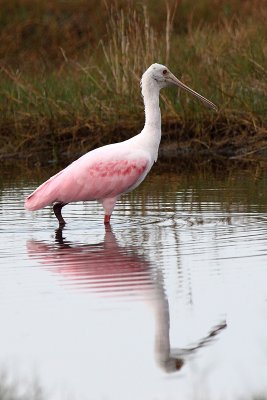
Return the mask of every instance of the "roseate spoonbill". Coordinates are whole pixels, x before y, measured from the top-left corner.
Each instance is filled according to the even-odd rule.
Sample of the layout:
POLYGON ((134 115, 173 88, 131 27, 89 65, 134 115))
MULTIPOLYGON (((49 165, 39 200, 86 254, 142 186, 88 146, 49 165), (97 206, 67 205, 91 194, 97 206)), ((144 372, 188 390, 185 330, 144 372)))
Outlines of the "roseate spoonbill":
POLYGON ((109 223, 116 202, 121 195, 134 189, 143 181, 157 159, 159 146, 161 138, 161 115, 159 105, 159 93, 162 88, 169 86, 176 86, 187 91, 196 97, 207 107, 218 110, 214 104, 187 86, 179 80, 163 65, 155 63, 150 66, 142 76, 141 83, 145 109, 145 124, 143 130, 137 135, 128 140, 118 143, 104 146, 91 151, 81 157, 38 187, 25 201, 25 209, 32 211, 37 210, 53 203, 53 209, 60 226, 66 225, 61 213, 62 207, 71 202, 97 200, 102 204, 105 212, 104 223, 109 223))

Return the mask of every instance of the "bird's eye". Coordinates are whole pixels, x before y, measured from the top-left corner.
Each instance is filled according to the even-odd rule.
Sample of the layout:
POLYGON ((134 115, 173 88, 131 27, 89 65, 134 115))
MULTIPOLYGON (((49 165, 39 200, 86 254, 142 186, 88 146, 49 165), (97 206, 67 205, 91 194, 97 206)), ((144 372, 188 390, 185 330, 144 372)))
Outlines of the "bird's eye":
POLYGON ((163 75, 166 75, 168 71, 166 70, 168 69, 165 69, 162 71, 163 75))

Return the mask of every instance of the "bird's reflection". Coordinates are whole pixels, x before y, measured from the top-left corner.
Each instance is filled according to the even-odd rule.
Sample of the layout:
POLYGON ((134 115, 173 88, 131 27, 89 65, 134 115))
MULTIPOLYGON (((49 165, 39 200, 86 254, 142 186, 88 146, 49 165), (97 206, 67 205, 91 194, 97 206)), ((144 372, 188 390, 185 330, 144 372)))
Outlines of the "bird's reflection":
POLYGON ((77 288, 83 289, 89 289, 105 295, 109 293, 115 295, 119 292, 124 292, 127 294, 133 291, 143 291, 152 289, 153 282, 150 265, 144 256, 137 254, 133 247, 125 247, 119 245, 113 232, 110 226, 106 225, 104 241, 96 244, 78 244, 69 242, 63 236, 63 230, 59 227, 55 232, 55 243, 48 244, 44 242, 31 240, 27 242, 28 255, 36 257, 40 263, 53 272, 59 273, 64 277, 66 286, 72 284, 77 288))
POLYGON ((170 335, 169 304, 164 288, 162 273, 159 268, 153 268, 146 257, 137 253, 136 249, 132 246, 123 246, 119 244, 112 230, 111 226, 107 225, 105 229, 104 241, 96 244, 75 244, 68 241, 63 236, 63 229, 59 228, 55 231, 55 243, 48 244, 44 242, 31 240, 26 243, 29 256, 35 258, 48 269, 62 275, 68 284, 72 283, 76 287, 96 292, 100 295, 119 295, 126 294, 141 295, 143 299, 148 299, 152 306, 155 323, 155 354, 158 365, 167 372, 173 372, 179 370, 183 365, 186 354, 203 346, 223 328, 226 327, 224 323, 216 327, 205 337, 192 347, 186 350, 178 349, 171 349, 170 342, 170 335))

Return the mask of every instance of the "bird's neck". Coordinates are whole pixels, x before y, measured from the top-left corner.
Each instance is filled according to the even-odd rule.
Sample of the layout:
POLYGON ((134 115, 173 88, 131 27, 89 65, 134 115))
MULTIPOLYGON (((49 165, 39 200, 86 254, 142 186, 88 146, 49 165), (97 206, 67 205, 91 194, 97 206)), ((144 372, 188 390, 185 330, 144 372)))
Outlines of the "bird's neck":
POLYGON ((161 128, 161 115, 159 105, 159 88, 152 82, 147 83, 149 84, 144 84, 142 88, 142 93, 144 98, 145 114, 145 128, 150 127, 155 128, 160 130, 161 128))
POLYGON ((161 116, 159 104, 159 89, 157 85, 152 81, 148 82, 144 82, 142 85, 142 92, 144 100, 145 114, 145 123, 143 131, 143 135, 145 136, 147 142, 154 154, 154 159, 157 159, 158 150, 161 138, 161 116))

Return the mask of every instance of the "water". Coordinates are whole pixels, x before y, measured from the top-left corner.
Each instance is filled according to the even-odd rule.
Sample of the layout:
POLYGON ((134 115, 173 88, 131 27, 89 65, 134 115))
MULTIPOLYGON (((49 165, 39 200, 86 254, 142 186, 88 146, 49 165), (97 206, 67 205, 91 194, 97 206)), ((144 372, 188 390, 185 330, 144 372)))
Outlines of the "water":
MULTIPOLYGON (((104 228, 101 207, 96 203, 80 203, 69 205, 62 210, 67 223, 63 231, 56 230, 56 221, 49 207, 34 213, 26 212, 23 207, 24 198, 48 175, 32 172, 28 178, 12 178, 7 171, 1 183, 0 299, 0 393, 14 392, 13 398, 20 398, 26 392, 27 398, 58 399, 136 399, 140 400, 203 399, 246 399, 267 398, 267 205, 266 197, 267 174, 256 180, 248 172, 228 174, 224 177, 211 175, 185 176, 178 174, 151 174, 139 189, 127 195, 118 203, 112 219, 111 228, 104 228)), ((1 399, 11 398, 3 394, 1 399)))

